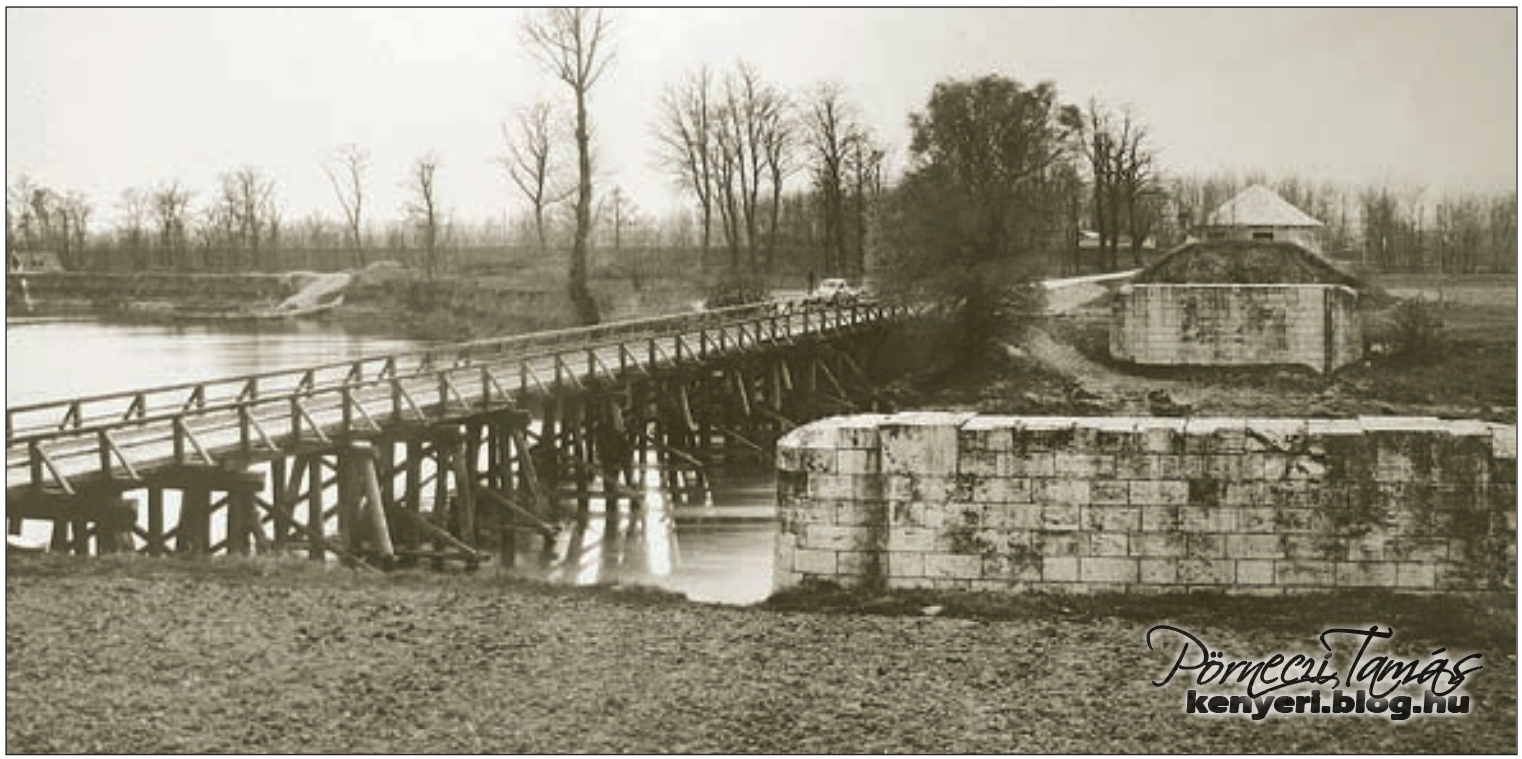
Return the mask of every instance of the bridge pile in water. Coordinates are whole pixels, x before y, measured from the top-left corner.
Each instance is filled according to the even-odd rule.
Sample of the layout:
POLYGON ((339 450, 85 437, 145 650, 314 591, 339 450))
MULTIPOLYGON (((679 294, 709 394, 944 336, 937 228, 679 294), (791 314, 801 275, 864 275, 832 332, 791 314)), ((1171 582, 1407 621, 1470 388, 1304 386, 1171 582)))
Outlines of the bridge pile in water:
POLYGON ((7 518, 10 534, 19 534, 25 519, 52 523, 51 550, 84 554, 135 551, 152 555, 299 551, 374 566, 458 560, 473 568, 495 554, 511 562, 519 531, 538 532, 548 549, 566 517, 584 527, 595 499, 612 521, 623 502, 632 514, 641 508, 647 466, 678 496, 701 481, 709 455, 725 451, 770 456, 776 438, 800 422, 857 408, 851 388, 862 380, 859 360, 909 315, 901 308, 867 303, 844 306, 767 304, 495 339, 321 366, 7 408, 7 518), (177 523, 167 526, 166 492, 178 496, 177 523))

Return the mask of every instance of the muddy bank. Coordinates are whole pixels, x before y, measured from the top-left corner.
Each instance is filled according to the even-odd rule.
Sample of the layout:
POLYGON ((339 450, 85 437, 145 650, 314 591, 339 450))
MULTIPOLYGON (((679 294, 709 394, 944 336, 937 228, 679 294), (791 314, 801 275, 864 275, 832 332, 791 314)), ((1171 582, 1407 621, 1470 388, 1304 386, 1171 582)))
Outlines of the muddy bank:
MULTIPOLYGON (((1003 603, 1003 614, 925 616, 922 605, 872 601, 839 611, 714 607, 636 589, 576 590, 468 576, 408 574, 362 576, 264 560, 177 560, 10 557, 7 562, 7 750, 14 752, 304 753, 625 752, 779 753, 910 752, 1133 752, 1498 753, 1516 750, 1515 634, 1485 633, 1451 641, 1443 631, 1411 631, 1395 651, 1418 657, 1444 644, 1482 650, 1488 666, 1467 684, 1475 712, 1467 717, 1414 719, 1397 725, 1386 717, 1202 717, 1183 714, 1184 688, 1150 685, 1167 667, 1169 653, 1147 650, 1143 635, 1157 619, 1138 606, 1118 614, 1087 600, 1003 603)), ((1212 645, 1245 657, 1312 647, 1329 607, 1271 609, 1265 625, 1248 607, 1237 612, 1158 610, 1207 634, 1212 645)), ((1475 617, 1475 607, 1454 608, 1439 615, 1475 617)), ((1504 618, 1515 601, 1494 604, 1504 618)))

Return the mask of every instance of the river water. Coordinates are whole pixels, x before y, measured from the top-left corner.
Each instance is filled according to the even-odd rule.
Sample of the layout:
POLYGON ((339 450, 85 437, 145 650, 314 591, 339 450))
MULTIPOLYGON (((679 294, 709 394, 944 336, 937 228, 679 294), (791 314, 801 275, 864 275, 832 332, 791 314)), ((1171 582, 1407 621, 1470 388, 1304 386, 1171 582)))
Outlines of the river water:
MULTIPOLYGON (((6 331, 6 406, 347 360, 421 347, 417 343, 349 334, 329 322, 302 320, 244 325, 210 324, 117 324, 88 319, 8 320, 6 331)), ((524 555, 516 563, 515 572, 581 584, 613 582, 650 585, 687 594, 696 601, 746 604, 763 599, 770 590, 775 520, 774 481, 769 470, 750 467, 744 470, 714 470, 707 497, 676 506, 652 484, 639 519, 632 523, 627 517, 611 527, 595 514, 583 530, 567 530, 556 544, 555 562, 546 567, 524 555)), ((48 523, 28 522, 22 535, 43 542, 51 535, 48 523)), ((174 504, 166 504, 166 523, 173 525, 174 504)))

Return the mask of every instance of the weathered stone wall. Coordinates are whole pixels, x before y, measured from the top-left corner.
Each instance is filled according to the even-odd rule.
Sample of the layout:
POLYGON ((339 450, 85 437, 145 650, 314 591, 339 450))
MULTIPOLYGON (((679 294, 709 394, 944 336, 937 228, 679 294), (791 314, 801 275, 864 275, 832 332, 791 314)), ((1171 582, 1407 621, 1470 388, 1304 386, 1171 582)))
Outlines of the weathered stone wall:
POLYGON ((1119 288, 1112 302, 1113 319, 1110 335, 1110 352, 1113 358, 1151 365, 1242 365, 1302 364, 1326 373, 1360 358, 1362 350, 1355 291, 1339 285, 1239 285, 1211 284, 1191 285, 1141 284, 1119 288))
POLYGON ((1371 417, 1347 420, 987 417, 943 412, 834 417, 792 431, 778 445, 779 532, 774 585, 780 589, 813 579, 880 588, 930 588, 989 591, 1152 592, 1211 590, 1265 594, 1371 587, 1417 592, 1514 588, 1516 555, 1516 430, 1513 426, 1422 418, 1371 417))

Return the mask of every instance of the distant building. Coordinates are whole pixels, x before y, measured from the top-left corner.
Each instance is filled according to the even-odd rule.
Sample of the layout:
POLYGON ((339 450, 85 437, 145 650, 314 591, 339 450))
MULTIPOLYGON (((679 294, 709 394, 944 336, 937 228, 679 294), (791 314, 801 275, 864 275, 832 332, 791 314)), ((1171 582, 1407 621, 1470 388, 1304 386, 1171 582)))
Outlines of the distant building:
POLYGON ((1201 240, 1246 240, 1292 242, 1314 252, 1320 253, 1319 231, 1324 225, 1285 200, 1272 190, 1261 185, 1253 185, 1240 193, 1214 211, 1205 222, 1194 230, 1192 236, 1201 240))
POLYGON ((1362 357, 1356 278, 1320 256, 1295 243, 1260 239, 1198 241, 1184 244, 1139 273, 1113 295, 1109 354, 1116 359, 1146 365, 1205 366, 1304 365, 1327 374, 1362 357))

